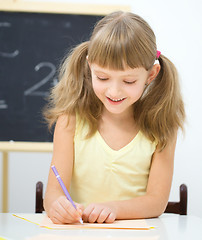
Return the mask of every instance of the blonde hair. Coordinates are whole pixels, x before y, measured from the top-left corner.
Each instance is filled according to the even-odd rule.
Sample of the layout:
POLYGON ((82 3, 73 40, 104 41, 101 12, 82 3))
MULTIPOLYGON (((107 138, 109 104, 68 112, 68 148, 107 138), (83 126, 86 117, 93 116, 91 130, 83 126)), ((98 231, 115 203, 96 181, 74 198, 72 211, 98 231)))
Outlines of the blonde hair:
MULTIPOLYGON (((96 96, 93 90, 91 80, 91 73, 86 59, 87 55, 89 63, 95 63, 102 67, 117 70, 123 70, 127 67, 134 68, 143 67, 147 70, 151 69, 156 59, 157 48, 155 35, 147 22, 140 17, 132 13, 118 11, 108 15, 99 21, 95 27, 90 40, 75 47, 64 61, 60 69, 59 82, 52 90, 49 103, 44 113, 50 127, 54 124, 59 116, 63 114, 73 114, 78 112, 82 120, 89 124, 89 132, 87 137, 91 136, 96 132, 98 125, 98 121, 102 113, 103 104, 96 96)), ((152 141, 157 141, 161 150, 165 147, 170 138, 173 137, 176 131, 179 127, 183 129, 183 124, 185 117, 184 106, 180 92, 178 76, 175 66, 164 56, 160 54, 159 61, 161 69, 158 75, 146 89, 142 96, 134 105, 134 118, 142 132, 152 141)))

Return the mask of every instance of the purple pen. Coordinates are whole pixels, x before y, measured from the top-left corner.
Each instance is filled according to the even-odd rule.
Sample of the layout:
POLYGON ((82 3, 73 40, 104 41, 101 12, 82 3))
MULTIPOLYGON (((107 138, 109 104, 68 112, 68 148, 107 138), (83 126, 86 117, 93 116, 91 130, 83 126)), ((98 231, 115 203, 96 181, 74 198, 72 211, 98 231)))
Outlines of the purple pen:
MULTIPOLYGON (((75 209, 77 209, 76 206, 71 198, 71 197, 66 188, 57 170, 53 164, 51 167, 60 185, 61 186, 64 193, 67 198, 71 203, 75 209)), ((80 220, 79 220, 82 225, 83 223, 83 221, 81 217, 80 220)))

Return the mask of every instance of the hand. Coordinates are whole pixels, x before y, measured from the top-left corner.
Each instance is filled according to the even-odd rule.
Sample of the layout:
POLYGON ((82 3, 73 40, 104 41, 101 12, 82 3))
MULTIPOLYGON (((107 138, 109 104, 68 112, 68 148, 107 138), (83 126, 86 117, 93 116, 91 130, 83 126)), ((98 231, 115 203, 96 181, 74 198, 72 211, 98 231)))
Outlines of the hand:
POLYGON ((53 223, 58 224, 72 223, 79 222, 80 219, 83 211, 84 209, 83 205, 75 203, 77 210, 74 208, 69 200, 67 200, 66 196, 61 196, 53 202, 51 208, 49 212, 49 216, 53 223))
POLYGON ((95 223, 93 222, 101 223, 105 222, 106 223, 111 223, 115 221, 116 217, 116 211, 114 207, 106 203, 107 204, 102 204, 94 203, 96 204, 91 204, 87 206, 87 207, 83 212, 82 219, 86 222, 95 223))

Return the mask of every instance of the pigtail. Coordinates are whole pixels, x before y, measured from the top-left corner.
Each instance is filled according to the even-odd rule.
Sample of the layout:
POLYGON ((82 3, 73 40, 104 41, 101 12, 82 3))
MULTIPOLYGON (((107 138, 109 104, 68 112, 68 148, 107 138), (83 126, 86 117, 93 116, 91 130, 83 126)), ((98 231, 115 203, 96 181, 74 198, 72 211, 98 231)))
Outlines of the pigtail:
POLYGON ((87 59, 89 42, 85 42, 76 47, 70 57, 69 66, 68 73, 69 71, 69 78, 73 80, 68 82, 72 84, 66 88, 70 90, 69 95, 71 95, 73 100, 70 113, 78 112, 83 123, 87 122, 89 126, 89 131, 86 137, 89 137, 93 135, 97 129, 98 118, 101 116, 102 108, 102 104, 95 94, 93 90, 92 83, 91 74, 87 59))
POLYGON ((185 117, 185 113, 184 106, 181 95, 180 91, 178 75, 177 71, 173 63, 169 59, 162 55, 159 58, 161 69, 158 75, 148 88, 145 93, 135 106, 135 116, 140 126, 140 128, 147 137, 153 141, 157 141, 160 151, 164 148, 170 139, 174 137, 177 129, 180 128, 183 130, 183 124, 185 117))
POLYGON ((88 122, 91 127, 96 120, 98 113, 99 106, 97 98, 94 93, 92 89, 91 76, 90 70, 86 59, 88 52, 88 42, 84 42, 73 49, 68 56, 64 58, 64 60, 61 64, 59 71, 59 81, 57 85, 52 89, 50 97, 49 102, 44 111, 44 116, 49 124, 50 129, 56 121, 59 116, 63 114, 74 114, 78 112, 84 120, 88 122))

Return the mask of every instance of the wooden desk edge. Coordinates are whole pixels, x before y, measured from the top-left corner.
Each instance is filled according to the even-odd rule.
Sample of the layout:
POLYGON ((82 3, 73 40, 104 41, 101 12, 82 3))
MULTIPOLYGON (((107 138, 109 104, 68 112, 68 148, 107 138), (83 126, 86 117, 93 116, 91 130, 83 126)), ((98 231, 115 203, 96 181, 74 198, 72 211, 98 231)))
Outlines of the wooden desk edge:
POLYGON ((8 142, 0 141, 0 151, 5 152, 17 151, 18 152, 52 152, 53 148, 53 143, 51 142, 18 142, 12 141, 8 142))

